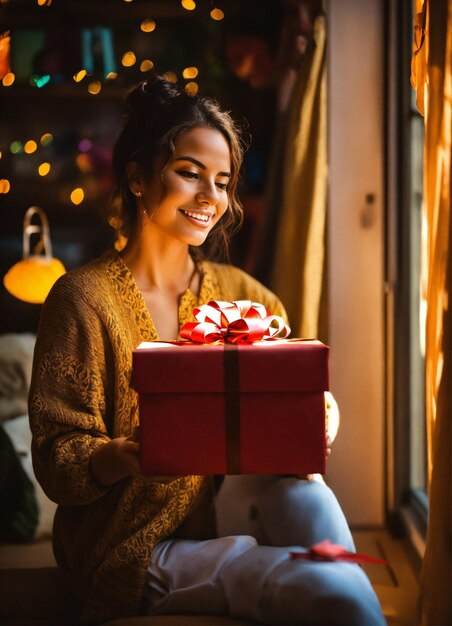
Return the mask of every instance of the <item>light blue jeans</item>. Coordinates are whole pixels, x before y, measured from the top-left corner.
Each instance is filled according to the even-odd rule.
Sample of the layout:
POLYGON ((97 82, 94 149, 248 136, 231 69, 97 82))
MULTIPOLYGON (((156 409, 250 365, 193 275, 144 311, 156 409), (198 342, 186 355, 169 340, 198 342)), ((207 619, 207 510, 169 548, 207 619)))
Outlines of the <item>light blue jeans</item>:
POLYGON ((218 496, 217 510, 219 538, 205 541, 170 539, 159 543, 153 551, 145 597, 149 614, 188 613, 220 614, 272 625, 377 626, 386 624, 378 601, 369 580, 359 565, 340 562, 318 562, 289 559, 289 553, 327 538, 353 551, 354 545, 346 520, 332 491, 325 485, 293 478, 228 476, 218 496))

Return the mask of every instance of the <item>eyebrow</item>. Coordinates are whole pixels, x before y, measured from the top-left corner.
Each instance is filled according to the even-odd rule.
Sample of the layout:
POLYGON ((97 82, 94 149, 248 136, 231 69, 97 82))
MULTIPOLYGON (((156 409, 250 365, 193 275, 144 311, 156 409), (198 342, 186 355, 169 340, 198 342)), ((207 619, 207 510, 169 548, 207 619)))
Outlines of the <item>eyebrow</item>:
MULTIPOLYGON (((187 161, 191 162, 200 168, 204 170, 206 170, 206 166, 202 163, 193 157, 189 156, 182 156, 177 158, 172 162, 183 161, 187 161)), ((221 176, 231 178, 232 174, 229 172, 218 172, 217 176, 221 176)))

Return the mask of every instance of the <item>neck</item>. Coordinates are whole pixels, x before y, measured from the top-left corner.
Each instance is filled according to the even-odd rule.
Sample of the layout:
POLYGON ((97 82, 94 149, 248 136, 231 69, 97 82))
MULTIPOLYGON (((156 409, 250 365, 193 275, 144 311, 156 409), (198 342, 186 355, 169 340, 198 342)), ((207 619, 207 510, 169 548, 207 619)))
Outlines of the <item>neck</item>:
POLYGON ((184 292, 189 286, 195 270, 195 264, 189 253, 188 245, 173 240, 166 242, 159 238, 153 240, 132 237, 121 253, 123 260, 130 269, 141 292, 147 292, 158 291, 163 294, 176 295, 184 292))

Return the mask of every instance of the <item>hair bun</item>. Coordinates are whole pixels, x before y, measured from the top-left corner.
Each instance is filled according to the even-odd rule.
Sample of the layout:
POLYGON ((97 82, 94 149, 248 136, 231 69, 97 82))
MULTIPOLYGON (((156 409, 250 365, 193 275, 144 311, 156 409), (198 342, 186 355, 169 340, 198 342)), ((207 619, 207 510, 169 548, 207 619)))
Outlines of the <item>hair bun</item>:
POLYGON ((176 86, 158 74, 142 82, 129 93, 126 102, 126 115, 133 117, 137 114, 149 114, 150 110, 155 109, 157 110, 169 104, 180 96, 180 92, 176 86))

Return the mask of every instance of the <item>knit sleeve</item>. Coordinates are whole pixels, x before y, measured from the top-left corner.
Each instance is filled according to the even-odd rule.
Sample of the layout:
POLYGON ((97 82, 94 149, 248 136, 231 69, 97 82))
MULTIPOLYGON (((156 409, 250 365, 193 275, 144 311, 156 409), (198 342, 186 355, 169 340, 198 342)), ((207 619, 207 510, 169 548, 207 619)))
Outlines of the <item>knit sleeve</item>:
POLYGON ((98 315, 87 299, 83 287, 67 274, 53 288, 43 307, 35 350, 29 400, 30 423, 33 435, 32 446, 33 465, 37 477, 48 497, 59 504, 67 506, 87 504, 102 496, 106 491, 95 480, 90 470, 90 459, 95 450, 109 440, 106 424, 109 400, 109 390, 113 383, 108 381, 107 364, 110 349, 107 334, 98 315))

